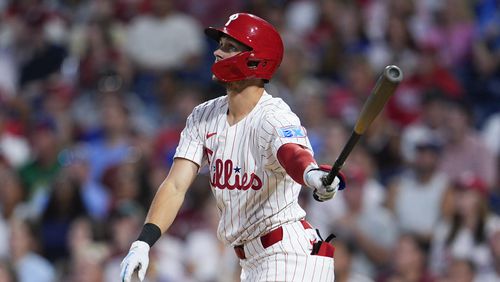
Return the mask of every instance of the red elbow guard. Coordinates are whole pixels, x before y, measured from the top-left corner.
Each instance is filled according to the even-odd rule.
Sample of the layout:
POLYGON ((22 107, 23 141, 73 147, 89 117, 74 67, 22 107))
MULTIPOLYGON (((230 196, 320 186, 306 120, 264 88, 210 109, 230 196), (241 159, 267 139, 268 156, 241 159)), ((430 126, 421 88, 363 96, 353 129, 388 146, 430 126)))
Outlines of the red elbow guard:
POLYGON ((287 173, 287 174, 291 176, 293 180, 302 185, 306 185, 305 184, 303 179, 305 170, 311 163, 316 163, 312 155, 308 150, 297 144, 293 143, 290 143, 283 145, 278 149, 277 156, 278 160, 287 173))

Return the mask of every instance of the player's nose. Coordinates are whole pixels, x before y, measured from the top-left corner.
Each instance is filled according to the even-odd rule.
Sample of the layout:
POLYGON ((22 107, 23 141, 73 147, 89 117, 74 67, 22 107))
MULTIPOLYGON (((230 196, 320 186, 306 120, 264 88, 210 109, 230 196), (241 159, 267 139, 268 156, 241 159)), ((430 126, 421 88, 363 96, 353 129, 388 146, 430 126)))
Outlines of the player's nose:
POLYGON ((216 59, 216 61, 221 60, 224 58, 225 57, 223 57, 225 53, 219 48, 217 49, 213 52, 213 53, 216 59))

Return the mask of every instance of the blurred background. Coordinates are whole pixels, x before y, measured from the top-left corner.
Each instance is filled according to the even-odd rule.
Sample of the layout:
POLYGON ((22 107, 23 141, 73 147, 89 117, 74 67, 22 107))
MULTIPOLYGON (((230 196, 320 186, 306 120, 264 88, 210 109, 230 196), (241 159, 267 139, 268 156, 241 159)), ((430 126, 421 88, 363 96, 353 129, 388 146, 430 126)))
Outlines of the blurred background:
MULTIPOLYGON (((299 116, 307 129, 319 163, 332 163, 338 155, 376 79, 387 64, 398 64, 406 75, 397 92, 363 138, 344 166, 349 186, 328 203, 316 203, 305 188, 301 200, 310 221, 324 233, 336 233, 336 281, 465 281, 500 281, 500 2, 495 0, 205 0, 0 0, 0 281, 93 281, 119 281, 119 264, 139 232, 152 197, 168 171, 186 117, 198 103, 224 94, 224 89, 210 81, 215 44, 204 36, 203 27, 224 25, 228 16, 238 11, 251 12, 272 22, 284 37, 286 52, 281 68, 266 90, 286 101, 299 116)), ((201 174, 193 185, 172 228, 152 249, 147 281, 238 281, 239 267, 234 251, 221 245, 216 238, 217 217, 206 175, 201 174)))

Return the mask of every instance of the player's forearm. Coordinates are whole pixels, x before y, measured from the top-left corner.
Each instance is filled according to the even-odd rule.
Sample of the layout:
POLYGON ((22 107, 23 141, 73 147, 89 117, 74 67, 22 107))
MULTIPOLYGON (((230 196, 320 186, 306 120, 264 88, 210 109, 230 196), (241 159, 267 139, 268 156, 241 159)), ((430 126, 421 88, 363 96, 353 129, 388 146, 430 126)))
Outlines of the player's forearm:
POLYGON ((138 240, 146 242, 150 247, 160 238, 162 234, 168 230, 179 210, 184 200, 185 194, 187 190, 192 183, 196 176, 198 171, 198 165, 195 163, 186 159, 175 158, 168 176, 160 186, 153 200, 146 218, 146 222, 139 236, 138 240))
POLYGON ((157 192, 153 200, 149 210, 146 218, 145 223, 151 223, 157 225, 160 229, 162 233, 166 232, 171 225, 175 218, 184 200, 185 196, 185 191, 181 189, 176 188, 174 184, 164 182, 160 187, 157 192))

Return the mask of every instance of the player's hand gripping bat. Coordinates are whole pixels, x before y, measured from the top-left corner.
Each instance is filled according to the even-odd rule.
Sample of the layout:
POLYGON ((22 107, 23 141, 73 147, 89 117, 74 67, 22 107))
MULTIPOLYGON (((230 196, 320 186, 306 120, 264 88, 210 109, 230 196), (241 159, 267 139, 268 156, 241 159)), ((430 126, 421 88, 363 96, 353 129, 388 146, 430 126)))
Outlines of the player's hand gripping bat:
POLYGON ((388 100, 394 93, 398 85, 403 78, 403 74, 400 68, 394 65, 385 66, 384 72, 380 76, 370 95, 365 103, 357 120, 355 126, 351 135, 347 142, 344 146, 340 154, 329 173, 322 179, 323 185, 327 186, 331 184, 339 172, 348 156, 360 138, 372 122, 380 112, 388 100))

